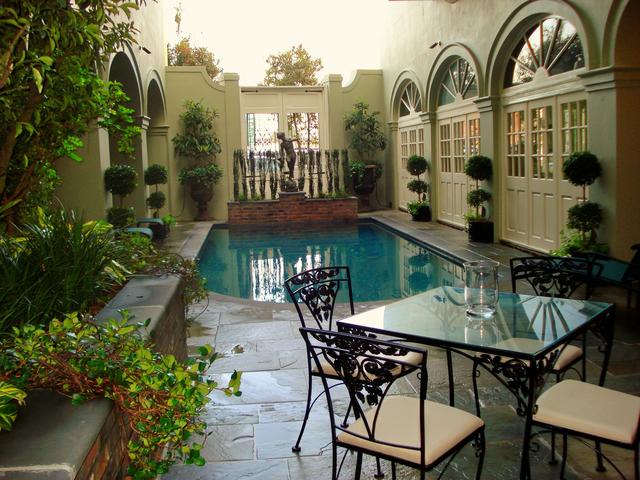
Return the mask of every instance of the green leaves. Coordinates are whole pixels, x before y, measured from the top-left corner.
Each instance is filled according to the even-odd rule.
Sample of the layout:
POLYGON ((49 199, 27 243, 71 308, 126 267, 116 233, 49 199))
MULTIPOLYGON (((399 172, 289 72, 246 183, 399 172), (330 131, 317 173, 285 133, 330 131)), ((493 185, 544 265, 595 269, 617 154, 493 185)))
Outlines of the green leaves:
MULTIPOLYGON (((212 347, 207 345, 200 349, 201 356, 182 363, 172 355, 162 355, 152 350, 152 346, 138 331, 139 325, 134 326, 128 313, 123 311, 122 318, 109 320, 104 324, 96 324, 85 320, 77 314, 70 314, 59 320, 52 320, 47 329, 29 325, 14 329, 14 335, 4 343, 4 358, 0 358, 0 430, 9 428, 16 415, 15 403, 24 401, 24 392, 7 383, 7 379, 26 378, 28 388, 50 388, 69 396, 73 404, 79 404, 97 397, 111 398, 118 408, 127 413, 134 435, 128 444, 128 453, 131 460, 130 473, 134 478, 149 479, 167 471, 170 465, 178 461, 203 466, 204 460, 200 454, 203 445, 189 439, 203 436, 206 425, 198 420, 217 384, 203 374, 210 367, 214 354, 212 347), (156 454, 164 449, 166 455, 158 459, 156 454)), ((234 372, 226 387, 219 389, 228 395, 240 396, 241 372, 234 372)))

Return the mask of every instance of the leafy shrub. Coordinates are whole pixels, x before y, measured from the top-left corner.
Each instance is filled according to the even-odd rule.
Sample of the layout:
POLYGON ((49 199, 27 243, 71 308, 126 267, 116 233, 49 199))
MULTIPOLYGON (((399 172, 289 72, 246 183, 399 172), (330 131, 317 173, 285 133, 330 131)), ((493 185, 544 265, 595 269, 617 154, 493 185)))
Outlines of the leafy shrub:
POLYGON ((168 175, 167 170, 164 166, 157 164, 153 164, 146 169, 144 173, 144 181, 146 185, 150 185, 166 184, 168 180, 168 175))
POLYGON ((374 178, 375 182, 380 179, 382 175, 382 166, 379 162, 372 161, 367 164, 357 160, 349 163, 349 171, 351 176, 351 180, 354 187, 357 187, 363 184, 366 169, 368 165, 375 165, 374 178))
POLYGON ((105 189, 114 195, 118 195, 120 198, 119 206, 122 207, 124 197, 134 191, 137 186, 137 173, 132 166, 124 164, 111 165, 106 169, 104 175, 105 189))
POLYGON ((209 163, 203 166, 199 166, 188 168, 183 168, 179 175, 179 181, 183 184, 194 184, 196 185, 211 186, 216 183, 222 176, 222 171, 220 167, 213 163, 209 163))
POLYGON ((407 160, 406 169, 411 175, 418 176, 424 173, 428 170, 428 161, 423 156, 415 155, 411 155, 407 160))
POLYGON ((590 185, 602 174, 602 168, 597 156, 588 151, 574 152, 563 162, 563 172, 565 176, 573 185, 582 187, 590 185))
POLYGON ((107 221, 116 228, 123 228, 133 224, 135 221, 135 213, 132 207, 112 207, 107 212, 107 221))
POLYGON ((407 202, 407 210, 412 216, 417 217, 423 217, 428 215, 430 211, 430 206, 428 202, 422 201, 417 201, 413 202, 407 202))
POLYGON ((8 382, 0 380, 0 431, 7 430, 11 430, 18 413, 18 405, 24 405, 26 396, 26 393, 21 389, 8 382))
POLYGON ((467 193, 467 202, 469 206, 475 209, 475 212, 469 212, 463 216, 467 222, 481 220, 485 218, 485 211, 481 207, 483 203, 491 200, 491 194, 479 187, 479 181, 488 180, 492 177, 492 162, 490 158, 482 155, 473 155, 467 161, 464 168, 464 173, 475 181, 475 189, 471 190, 467 193))
POLYGON ((164 192, 160 191, 152 192, 147 199, 147 205, 151 208, 157 210, 161 209, 165 205, 166 199, 164 192))
POLYGON ((83 223, 72 214, 60 210, 54 212, 40 224, 30 224, 18 228, 18 237, 0 238, 0 276, 2 283, 0 290, 0 332, 6 332, 10 326, 32 323, 46 323, 51 319, 71 311, 86 311, 94 300, 125 280, 125 271, 113 258, 116 242, 110 226, 100 222, 83 223))
POLYGON ((176 218, 170 214, 167 214, 162 217, 162 219, 163 223, 167 226, 170 227, 176 225, 176 218))
POLYGON ((385 150, 387 141, 382 128, 382 124, 378 117, 379 112, 369 112, 369 105, 362 101, 355 103, 352 111, 344 116, 345 128, 349 141, 349 147, 357 152, 360 160, 369 163, 373 160, 373 156, 377 150, 385 150))
POLYGON ((172 355, 163 355, 153 351, 149 342, 139 331, 143 324, 131 324, 125 311, 121 320, 112 319, 102 326, 83 320, 75 313, 68 314, 61 320, 52 320, 47 327, 28 325, 13 330, 13 335, 4 340, 0 371, 0 382, 19 382, 30 389, 47 388, 71 397, 74 405, 98 397, 111 398, 118 409, 127 414, 129 425, 134 434, 127 446, 130 460, 129 473, 136 479, 149 479, 166 472, 177 461, 199 465, 206 463, 200 454, 202 445, 191 440, 194 435, 203 434, 206 426, 199 418, 209 400, 208 396, 215 388, 230 396, 239 396, 241 373, 234 372, 227 386, 221 388, 204 374, 217 356, 209 345, 198 348, 199 357, 190 359, 185 363, 178 362, 172 355))
POLYGON ((560 246, 557 250, 552 250, 550 254, 558 256, 571 256, 579 252, 589 251, 598 253, 607 254, 609 253, 609 249, 607 243, 593 243, 585 242, 580 232, 573 230, 566 231, 562 230, 560 234, 561 239, 560 246))
POLYGON ((568 215, 567 226, 580 232, 583 234, 583 238, 587 239, 588 243, 595 243, 596 239, 596 231, 602 222, 603 216, 602 210, 598 203, 590 202, 584 202, 572 206, 568 211, 568 215))
POLYGON ((412 180, 407 183, 407 188, 411 191, 418 194, 419 198, 422 198, 422 194, 423 194, 429 190, 429 185, 425 181, 421 180, 412 180))

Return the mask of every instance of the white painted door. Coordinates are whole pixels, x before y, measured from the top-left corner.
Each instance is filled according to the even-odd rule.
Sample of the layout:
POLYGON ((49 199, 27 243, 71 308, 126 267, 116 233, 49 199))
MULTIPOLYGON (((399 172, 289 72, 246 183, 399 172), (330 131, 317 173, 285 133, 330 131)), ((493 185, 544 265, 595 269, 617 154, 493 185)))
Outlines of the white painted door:
MULTIPOLYGON (((417 194, 408 190, 407 183, 416 178, 410 175, 406 168, 408 158, 413 155, 417 155, 424 156, 424 130, 422 125, 411 124, 411 125, 399 125, 399 133, 400 163, 398 167, 399 172, 398 179, 399 206, 405 207, 408 202, 417 200, 417 194)), ((428 173, 421 175, 421 179, 429 182, 428 173)))

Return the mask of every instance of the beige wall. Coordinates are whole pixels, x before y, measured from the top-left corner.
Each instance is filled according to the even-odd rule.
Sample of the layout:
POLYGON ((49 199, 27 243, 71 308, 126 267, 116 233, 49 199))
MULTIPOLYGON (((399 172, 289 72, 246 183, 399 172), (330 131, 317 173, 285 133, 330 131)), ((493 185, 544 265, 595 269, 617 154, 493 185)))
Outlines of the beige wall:
MULTIPOLYGON (((640 47, 633 31, 637 31, 639 2, 607 0, 581 0, 577 1, 553 0, 459 0, 455 3, 441 2, 386 2, 385 39, 381 53, 385 104, 388 120, 394 123, 394 104, 404 78, 412 78, 421 90, 426 129, 425 151, 436 157, 435 132, 432 123, 440 68, 453 55, 461 56, 473 65, 478 76, 479 97, 476 103, 481 115, 481 151, 494 159, 494 181, 489 185, 494 192, 493 208, 497 234, 501 232, 502 214, 500 175, 502 150, 501 99, 505 63, 511 50, 527 25, 547 15, 556 15, 568 20, 577 28, 585 52, 586 64, 570 86, 573 90, 585 92, 589 111, 589 148, 600 157, 604 167, 604 175, 591 190, 591 198, 601 204, 605 211, 605 222, 601 228, 600 239, 610 243, 614 256, 629 257, 629 245, 640 240, 640 211, 627 208, 629 201, 640 204, 640 194, 635 184, 640 172, 637 159, 640 152, 631 132, 637 130, 637 108, 640 101, 640 72, 637 67, 640 56, 640 47)), ((534 99, 536 92, 522 96, 534 99)), ((395 191, 390 197, 397 198, 395 191)))

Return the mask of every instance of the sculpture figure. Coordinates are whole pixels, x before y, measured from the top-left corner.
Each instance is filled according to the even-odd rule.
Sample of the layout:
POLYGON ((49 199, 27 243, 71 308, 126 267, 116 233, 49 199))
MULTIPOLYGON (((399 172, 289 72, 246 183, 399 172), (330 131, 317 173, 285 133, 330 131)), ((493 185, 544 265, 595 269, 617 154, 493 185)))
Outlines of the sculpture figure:
POLYGON ((297 158, 295 150, 293 146, 293 142, 298 142, 298 139, 292 139, 286 137, 284 132, 278 132, 276 136, 279 141, 280 139, 280 153, 283 158, 286 154, 286 158, 288 169, 288 174, 289 178, 293 180, 295 164, 297 158))

